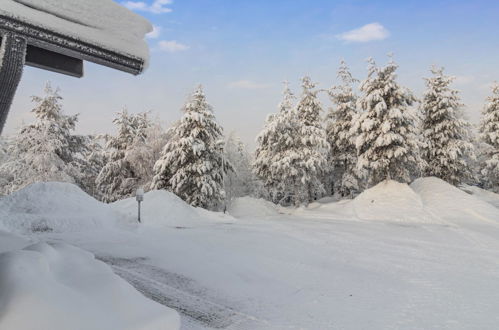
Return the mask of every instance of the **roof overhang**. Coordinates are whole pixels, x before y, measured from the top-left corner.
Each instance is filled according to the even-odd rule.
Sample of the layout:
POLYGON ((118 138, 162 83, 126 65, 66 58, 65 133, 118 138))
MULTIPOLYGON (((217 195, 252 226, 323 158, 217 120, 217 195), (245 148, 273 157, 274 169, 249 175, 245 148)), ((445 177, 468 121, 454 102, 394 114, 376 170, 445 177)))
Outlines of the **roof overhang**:
POLYGON ((55 32, 21 21, 0 14, 0 36, 11 33, 26 39, 29 46, 41 49, 53 53, 63 55, 69 58, 92 62, 101 65, 122 71, 136 75, 140 74, 144 69, 145 64, 143 59, 138 58, 118 53, 114 51, 98 46, 55 32))

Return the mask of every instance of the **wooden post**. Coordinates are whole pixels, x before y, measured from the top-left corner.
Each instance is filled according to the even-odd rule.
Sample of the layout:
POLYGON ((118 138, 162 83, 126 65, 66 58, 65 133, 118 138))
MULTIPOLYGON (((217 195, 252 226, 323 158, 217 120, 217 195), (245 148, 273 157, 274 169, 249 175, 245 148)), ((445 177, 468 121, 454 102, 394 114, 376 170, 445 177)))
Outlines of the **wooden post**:
POLYGON ((23 38, 9 33, 2 36, 2 42, 0 48, 0 135, 1 135, 5 122, 17 88, 21 78, 25 61, 27 45, 27 41, 23 38))

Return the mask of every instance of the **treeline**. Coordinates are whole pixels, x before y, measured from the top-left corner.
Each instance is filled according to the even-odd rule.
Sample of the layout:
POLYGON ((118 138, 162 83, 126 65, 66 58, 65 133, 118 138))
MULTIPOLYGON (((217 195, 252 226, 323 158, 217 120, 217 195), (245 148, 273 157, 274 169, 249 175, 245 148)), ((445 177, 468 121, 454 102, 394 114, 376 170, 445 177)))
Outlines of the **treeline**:
POLYGON ((192 205, 219 211, 234 197, 249 195, 261 197, 283 205, 302 205, 327 195, 350 198, 371 186, 388 179, 409 182, 420 176, 435 176, 455 185, 466 183, 479 185, 494 191, 499 191, 499 85, 495 83, 483 111, 483 117, 476 137, 465 117, 458 91, 451 88, 453 78, 444 74, 442 68, 431 68, 431 77, 425 78, 426 91, 419 101, 407 88, 399 86, 396 73, 398 66, 391 59, 387 65, 379 66, 370 59, 367 79, 360 82, 352 76, 346 64, 342 62, 338 71, 338 84, 325 91, 318 88, 309 77, 302 78, 302 91, 297 97, 286 84, 277 112, 268 116, 262 132, 258 135, 256 152, 252 156, 233 132, 225 139, 222 127, 218 124, 201 86, 192 93, 184 105, 182 118, 165 131, 148 113, 131 114, 124 110, 118 113, 113 121, 116 127, 116 135, 82 136, 73 134, 78 116, 68 116, 63 113, 59 92, 46 85, 44 97, 33 97, 36 122, 21 128, 16 136, 0 142, 0 192, 5 195, 36 181, 60 181, 74 183, 99 200, 110 202, 132 196, 137 188, 170 190, 192 205), (318 93, 327 93, 331 104, 325 112, 318 93))

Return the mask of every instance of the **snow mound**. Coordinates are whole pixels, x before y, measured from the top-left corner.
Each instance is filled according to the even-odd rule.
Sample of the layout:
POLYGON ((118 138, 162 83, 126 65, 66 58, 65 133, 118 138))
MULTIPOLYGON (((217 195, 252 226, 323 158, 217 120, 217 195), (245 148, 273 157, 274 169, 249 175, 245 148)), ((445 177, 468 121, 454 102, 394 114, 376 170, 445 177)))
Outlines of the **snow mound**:
POLYGON ((495 207, 499 207, 499 194, 490 191, 474 186, 466 185, 462 185, 464 186, 460 187, 462 190, 474 196, 479 199, 495 206, 495 207))
POLYGON ((35 329, 65 330, 69 329, 80 330, 120 329, 135 330, 156 330, 179 329, 179 316, 175 311, 147 299, 126 282, 112 272, 110 267, 94 258, 92 254, 72 246, 61 244, 50 245, 40 243, 21 250, 0 254, 0 329, 30 330, 35 329))
MULTIPOLYGON (((144 200, 141 204, 141 222, 146 225, 188 226, 198 224, 202 221, 195 209, 173 193, 163 190, 156 190, 145 193, 144 200)), ((121 213, 125 217, 127 222, 136 224, 137 220, 138 206, 135 197, 122 200, 110 204, 115 211, 121 213)))
POLYGON ((270 202, 263 199, 258 199, 246 196, 234 199, 231 203, 228 209, 229 214, 237 218, 250 217, 263 217, 274 216, 279 214, 278 207, 274 204, 270 202))
POLYGON ((407 222, 432 223, 439 222, 435 217, 433 217, 425 210, 423 202, 418 194, 409 187, 409 185, 390 180, 391 181, 384 181, 373 187, 363 192, 352 201, 354 212, 360 220, 377 220, 384 221, 407 222))
POLYGON ((456 222, 474 220, 494 222, 499 224, 499 209, 488 203, 455 187, 444 181, 435 177, 416 179, 411 185, 412 190, 419 194, 425 206, 431 213, 435 214, 448 221, 456 222))
POLYGON ((17 0, 1 0, 0 15, 4 15, 57 32, 61 34, 100 46, 106 49, 111 49, 122 54, 127 54, 147 61, 149 52, 147 44, 144 39, 146 34, 152 30, 151 24, 144 18, 140 16, 111 0, 17 0))
POLYGON ((4 230, 21 233, 52 231, 58 232, 86 230, 111 225, 117 220, 117 214, 113 212, 109 206, 96 200, 84 192, 78 187, 72 184, 56 182, 40 182, 28 186, 18 191, 0 199, 0 207, 3 211, 0 215, 0 223, 4 230))

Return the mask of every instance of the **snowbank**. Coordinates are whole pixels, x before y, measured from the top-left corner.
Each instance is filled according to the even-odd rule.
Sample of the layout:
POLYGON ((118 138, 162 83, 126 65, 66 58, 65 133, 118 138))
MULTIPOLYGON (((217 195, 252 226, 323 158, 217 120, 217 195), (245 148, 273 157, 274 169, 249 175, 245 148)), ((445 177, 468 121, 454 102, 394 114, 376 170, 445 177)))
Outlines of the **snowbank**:
POLYGON ((490 191, 474 186, 466 185, 462 185, 461 189, 469 194, 470 194, 481 200, 493 205, 497 207, 499 207, 499 194, 490 191))
POLYGON ((127 54, 148 61, 148 47, 144 39, 146 34, 152 30, 151 24, 145 19, 111 0, 28 0, 0 0, 0 14, 55 31, 64 35, 76 38, 102 47, 106 49, 111 49, 122 54, 127 54))
POLYGON ((408 222, 434 223, 439 221, 432 216, 425 210, 421 197, 406 184, 401 183, 394 181, 385 181, 365 191, 355 198, 352 203, 356 216, 362 220, 378 220, 385 221, 408 222))
POLYGON ((412 190, 419 194, 427 210, 436 215, 448 221, 457 222, 465 220, 469 222, 470 220, 487 221, 499 223, 499 209, 488 203, 455 187, 440 179, 433 177, 416 179, 411 185, 412 190))
POLYGON ((94 258, 90 253, 65 244, 48 245, 43 242, 17 251, 0 254, 0 329, 30 330, 34 329, 47 330, 93 330, 109 329, 144 330, 173 330, 179 328, 179 315, 172 310, 145 298, 129 284, 113 273, 110 267, 94 258))
MULTIPOLYGON (((185 202, 173 193, 163 190, 156 190, 145 193, 144 200, 141 204, 141 220, 144 225, 163 225, 177 227, 189 226, 199 224, 203 221, 196 209, 185 202)), ((123 215, 128 223, 137 223, 137 202, 133 196, 132 198, 121 200, 111 204, 112 208, 123 215)))
POLYGON ((231 215, 237 218, 250 217, 265 217, 279 215, 278 208, 275 204, 272 203, 263 199, 258 199, 246 196, 247 197, 242 197, 232 200, 229 206, 228 211, 231 215))
POLYGON ((118 216, 109 206, 94 199, 73 184, 53 182, 45 182, 30 185, 21 190, 0 199, 0 229, 19 233, 53 231, 59 232, 66 231, 75 231, 101 227, 110 225, 117 221, 118 216))

